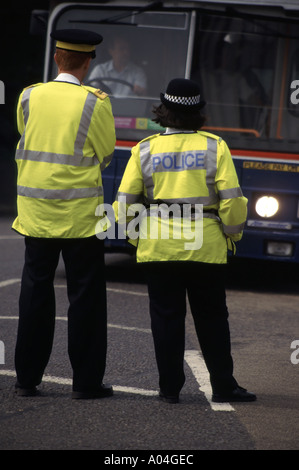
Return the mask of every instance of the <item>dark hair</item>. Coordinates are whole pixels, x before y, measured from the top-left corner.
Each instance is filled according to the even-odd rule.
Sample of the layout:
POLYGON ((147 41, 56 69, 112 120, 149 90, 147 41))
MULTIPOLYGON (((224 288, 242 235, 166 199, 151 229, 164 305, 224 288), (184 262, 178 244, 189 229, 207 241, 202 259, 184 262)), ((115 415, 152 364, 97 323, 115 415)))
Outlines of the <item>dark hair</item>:
POLYGON ((185 112, 173 111, 167 108, 163 103, 158 106, 153 108, 152 112, 157 116, 151 120, 159 124, 163 127, 169 127, 186 130, 198 130, 205 124, 206 120, 205 116, 202 115, 199 110, 192 112, 185 112))

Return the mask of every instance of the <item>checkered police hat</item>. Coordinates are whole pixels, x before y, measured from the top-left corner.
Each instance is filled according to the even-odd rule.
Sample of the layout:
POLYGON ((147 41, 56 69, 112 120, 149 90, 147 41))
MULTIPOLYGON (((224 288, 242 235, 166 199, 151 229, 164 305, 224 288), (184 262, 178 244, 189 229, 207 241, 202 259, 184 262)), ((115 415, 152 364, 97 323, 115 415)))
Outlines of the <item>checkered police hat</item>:
POLYGON ((197 83, 187 79, 177 78, 170 81, 168 85, 165 93, 161 93, 160 96, 162 102, 168 109, 186 112, 199 111, 206 103, 200 100, 200 91, 199 87, 197 83))

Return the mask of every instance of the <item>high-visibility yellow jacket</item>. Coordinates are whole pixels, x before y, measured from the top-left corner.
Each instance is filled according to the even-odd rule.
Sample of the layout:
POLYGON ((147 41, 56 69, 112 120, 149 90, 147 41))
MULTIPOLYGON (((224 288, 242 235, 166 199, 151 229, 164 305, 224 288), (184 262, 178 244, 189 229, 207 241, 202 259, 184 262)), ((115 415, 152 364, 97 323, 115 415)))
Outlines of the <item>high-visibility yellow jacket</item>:
POLYGON ((109 96, 91 87, 77 85, 72 83, 54 81, 46 83, 39 83, 24 89, 20 96, 17 109, 17 123, 21 137, 16 149, 16 160, 18 169, 17 192, 18 215, 13 224, 13 229, 26 236, 46 238, 83 238, 95 235, 95 229, 98 219, 95 215, 97 206, 103 202, 103 193, 101 172, 109 163, 113 155, 115 143, 115 129, 109 96))
POLYGON ((137 247, 137 262, 184 260, 213 263, 227 263, 228 242, 237 241, 241 239, 247 215, 247 199, 243 196, 230 152, 224 140, 212 134, 203 131, 189 132, 167 129, 167 133, 151 136, 138 143, 133 149, 119 188, 117 198, 113 205, 116 219, 119 224, 127 223, 127 235, 137 247), (138 232, 138 239, 134 234, 138 232), (170 207, 175 211, 170 212, 170 207), (176 209, 181 208, 181 212, 176 209))

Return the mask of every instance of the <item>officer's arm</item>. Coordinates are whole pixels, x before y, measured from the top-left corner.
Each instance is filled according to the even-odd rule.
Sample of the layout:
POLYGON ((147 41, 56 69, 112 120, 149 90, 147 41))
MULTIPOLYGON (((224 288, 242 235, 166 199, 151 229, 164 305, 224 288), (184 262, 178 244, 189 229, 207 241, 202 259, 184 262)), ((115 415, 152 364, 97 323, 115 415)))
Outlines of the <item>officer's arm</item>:
POLYGON ((219 204, 219 215, 221 219, 225 235, 235 241, 241 240, 247 216, 247 198, 244 197, 240 186, 234 164, 229 150, 225 142, 223 140, 218 143, 218 154, 217 152, 218 166, 216 176, 216 185, 218 192, 220 201, 219 204))
POLYGON ((24 131, 25 126, 24 123, 24 118, 23 109, 21 103, 23 92, 22 92, 19 98, 17 108, 17 126, 19 134, 22 135, 24 131))
POLYGON ((139 154, 139 144, 132 148, 132 153, 125 170, 117 194, 116 199, 113 204, 116 222, 123 224, 127 224, 135 217, 135 211, 142 210, 144 209, 143 202, 144 187, 139 154))
POLYGON ((112 112, 110 100, 107 96, 104 100, 99 100, 93 114, 92 131, 92 143, 96 154, 100 162, 101 171, 109 165, 113 156, 116 139, 114 118, 112 112))

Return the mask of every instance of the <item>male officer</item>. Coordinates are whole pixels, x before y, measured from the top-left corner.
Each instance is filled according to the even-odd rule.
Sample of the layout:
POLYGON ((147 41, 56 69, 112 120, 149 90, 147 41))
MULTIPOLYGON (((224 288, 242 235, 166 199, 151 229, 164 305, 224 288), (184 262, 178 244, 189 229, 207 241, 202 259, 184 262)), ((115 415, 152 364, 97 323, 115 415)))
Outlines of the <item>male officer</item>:
POLYGON ((132 62, 130 56, 130 46, 128 41, 125 37, 119 36, 114 36, 111 41, 109 52, 112 58, 109 61, 96 65, 88 77, 88 81, 98 80, 104 79, 103 82, 109 89, 114 96, 140 96, 146 94, 147 80, 144 70, 139 66, 132 62), (108 81, 109 77, 112 81, 108 81))
POLYGON ((103 202, 103 193, 101 172, 109 163, 113 154, 115 142, 115 130, 110 101, 106 94, 93 88, 83 86, 82 82, 88 71, 91 59, 95 56, 95 46, 102 41, 102 37, 94 32, 80 30, 56 30, 51 35, 56 41, 55 59, 59 74, 55 80, 30 86, 20 94, 17 111, 18 129, 21 135, 16 152, 18 170, 17 193, 18 214, 12 228, 25 236, 25 259, 19 304, 19 322, 15 356, 15 364, 17 376, 16 393, 20 396, 32 396, 36 394, 51 353, 55 320, 55 297, 53 283, 56 269, 61 252, 65 265, 69 303, 68 318, 68 352, 73 371, 73 398, 99 398, 113 395, 112 387, 102 384, 106 363, 107 333, 106 290, 104 264, 103 242, 96 237, 95 228, 97 221, 95 214, 97 206, 103 202))
POLYGON ((198 339, 209 372, 213 394, 212 398, 214 402, 235 401, 253 401, 257 397, 239 386, 233 375, 233 363, 230 347, 230 336, 225 295, 225 269, 228 245, 232 246, 234 241, 240 240, 247 214, 247 199, 243 196, 228 147, 222 139, 214 135, 200 130, 205 120, 200 111, 205 104, 201 99, 198 84, 190 80, 178 78, 169 82, 166 93, 161 93, 161 105, 154 110, 156 122, 167 129, 164 133, 151 136, 138 143, 132 150, 132 154, 125 171, 114 206, 117 220, 123 222, 125 213, 128 224, 128 235, 136 245, 135 235, 129 228, 134 210, 130 210, 131 203, 136 210, 140 205, 148 208, 139 219, 140 230, 137 242, 137 261, 143 264, 147 276, 150 304, 151 325, 159 374, 160 399, 176 404, 185 381, 183 366, 184 362, 186 299, 187 292, 198 339), (167 205, 172 211, 167 213, 167 205), (199 220, 203 209, 203 218, 199 220), (194 241, 190 237, 193 233, 194 241))

